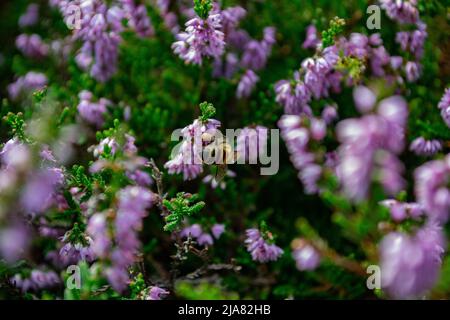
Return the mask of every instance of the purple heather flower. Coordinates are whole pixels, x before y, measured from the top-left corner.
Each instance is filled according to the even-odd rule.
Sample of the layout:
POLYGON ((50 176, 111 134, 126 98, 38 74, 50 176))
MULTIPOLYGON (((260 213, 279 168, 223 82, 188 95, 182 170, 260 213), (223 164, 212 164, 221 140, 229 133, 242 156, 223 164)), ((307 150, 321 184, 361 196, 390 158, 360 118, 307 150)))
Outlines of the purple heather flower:
POLYGON ((377 97, 373 91, 368 88, 364 86, 358 86, 354 88, 353 93, 353 97, 355 104, 356 107, 359 112, 363 114, 372 111, 375 106, 377 101, 377 97))
MULTIPOLYGON (((122 39, 119 34, 122 30, 121 20, 123 16, 121 10, 117 7, 108 8, 104 2, 99 0, 81 0, 80 4, 81 14, 81 28, 75 29, 73 38, 82 40, 83 44, 80 51, 76 57, 76 61, 83 70, 89 70, 92 77, 101 82, 109 80, 115 73, 117 69, 118 51, 118 47, 122 39)), ((57 4, 62 14, 66 19, 70 19, 71 14, 68 1, 62 1, 57 4)))
POLYGON ((266 154, 267 145, 268 137, 268 128, 261 126, 257 126, 254 128, 246 127, 242 129, 237 139, 237 144, 236 151, 238 155, 238 164, 240 160, 245 163, 253 164, 257 164, 258 160, 261 156, 266 154))
POLYGON ((327 105, 323 110, 321 116, 327 125, 333 123, 336 119, 337 121, 338 117, 337 106, 333 105, 327 105))
POLYGON ((237 98, 240 99, 245 97, 249 97, 254 88, 255 88, 256 84, 259 80, 259 78, 253 71, 249 69, 243 75, 238 85, 236 93, 237 98))
POLYGON ((310 271, 316 269, 320 265, 321 259, 320 254, 316 248, 302 239, 295 241, 295 247, 292 253, 292 256, 296 263, 297 269, 301 271, 310 271))
MULTIPOLYGON (((112 266, 106 270, 106 275, 110 283, 116 291, 121 292, 125 289, 129 280, 127 268, 136 261, 136 255, 140 247, 140 242, 137 236, 137 232, 142 229, 142 220, 147 215, 147 211, 153 204, 155 195, 152 192, 144 188, 136 186, 128 186, 118 192, 118 207, 114 223, 115 231, 115 242, 116 246, 110 254, 111 258, 112 266)), ((110 242, 106 240, 104 232, 105 227, 105 223, 102 218, 96 216, 95 220, 89 223, 88 230, 93 238, 93 249, 95 253, 100 248, 109 246, 110 242)))
POLYGON ((416 62, 412 61, 408 61, 406 64, 405 68, 406 76, 408 82, 415 82, 420 76, 420 65, 416 62))
POLYGON ((220 126, 220 122, 214 119, 210 119, 203 123, 197 118, 192 124, 182 129, 181 133, 183 137, 183 141, 174 149, 174 153, 171 159, 163 166, 168 169, 169 174, 176 174, 183 173, 184 180, 190 180, 195 178, 203 172, 203 164, 202 157, 203 147, 205 147, 212 142, 209 137, 215 137, 220 126))
POLYGON ((338 139, 342 144, 339 150, 339 164, 337 168, 338 175, 348 197, 358 201, 363 199, 367 196, 372 178, 378 180, 389 194, 393 194, 401 190, 405 184, 401 175, 403 171, 403 165, 396 157, 404 148, 404 130, 408 113, 406 102, 399 95, 382 100, 378 107, 378 115, 370 114, 358 119, 347 119, 339 123, 337 129, 338 139))
POLYGON ((138 186, 147 187, 153 184, 153 180, 150 175, 146 172, 141 170, 134 170, 136 171, 126 173, 127 177, 134 181, 138 186))
POLYGON ((128 16, 129 22, 130 27, 135 30, 138 35, 143 38, 152 36, 154 34, 154 30, 149 16, 148 15, 146 7, 144 4, 136 4, 134 0, 122 0, 125 11, 128 16))
POLYGON ((54 204, 57 188, 63 184, 64 180, 64 176, 61 169, 57 168, 48 168, 36 173, 29 177, 26 185, 23 189, 21 197, 21 203, 28 214, 40 213, 44 211, 54 204))
POLYGON ((319 44, 320 44, 320 40, 317 34, 317 30, 315 26, 316 25, 309 25, 306 30, 306 38, 302 46, 305 49, 316 49, 319 44))
POLYGON ((317 127, 321 130, 313 133, 314 130, 311 125, 307 127, 304 120, 301 116, 291 115, 283 115, 277 124, 281 130, 281 135, 286 144, 288 151, 290 155, 290 159, 294 166, 299 172, 298 176, 305 188, 305 193, 312 194, 319 192, 319 187, 317 184, 322 175, 322 167, 316 163, 316 157, 313 153, 309 151, 308 146, 310 139, 314 139, 323 138, 326 131, 324 131, 324 123, 316 119, 310 123, 323 123, 317 127))
POLYGON ((112 103, 106 99, 101 99, 97 102, 92 102, 92 93, 85 90, 79 93, 80 102, 77 107, 79 113, 81 117, 86 121, 99 127, 103 125, 104 121, 104 117, 107 112, 107 107, 112 103))
POLYGON ((214 242, 214 241, 210 234, 206 233, 202 233, 197 239, 197 243, 201 246, 211 246, 214 242))
POLYGON ((263 237, 258 229, 247 229, 246 232, 247 238, 245 242, 248 251, 251 255, 253 260, 261 263, 265 263, 271 261, 276 261, 283 254, 283 250, 274 244, 268 243, 263 237))
POLYGON ((275 43, 275 28, 271 27, 266 27, 264 30, 264 36, 262 41, 251 40, 247 44, 244 51, 241 61, 242 67, 256 71, 260 70, 264 68, 267 62, 267 60, 271 52, 273 44, 275 43))
POLYGON ((223 58, 221 57, 216 59, 214 62, 213 68, 213 76, 217 78, 222 77, 226 79, 231 79, 238 70, 239 68, 239 60, 235 53, 229 53, 223 58))
POLYGON ((20 170, 21 169, 26 169, 30 164, 31 158, 30 151, 27 145, 20 142, 16 137, 7 141, 3 147, 0 153, 0 157, 1 163, 3 163, 6 168, 11 168, 20 170))
POLYGON ((175 54, 176 54, 187 63, 201 65, 204 57, 218 58, 223 54, 225 45, 224 38, 224 34, 221 30, 221 14, 210 14, 206 20, 197 17, 190 20, 186 23, 186 30, 177 35, 177 41, 171 46, 175 54))
POLYGON ((39 5, 35 3, 33 3, 28 5, 25 12, 19 17, 19 26, 22 28, 32 26, 36 24, 38 22, 39 18, 39 5))
POLYGON ((104 154, 105 150, 105 147, 108 147, 110 151, 109 154, 114 155, 119 147, 117 143, 114 138, 107 137, 100 141, 100 142, 93 150, 93 156, 97 158, 104 154))
POLYGON ((443 118, 448 127, 450 127, 450 88, 447 88, 443 96, 438 105, 439 110, 440 108, 442 118, 443 118))
POLYGON ((221 236, 225 231, 225 225, 223 224, 214 224, 211 229, 211 233, 212 233, 215 239, 219 239, 221 236))
POLYGON ((327 131, 327 126, 325 121, 321 119, 315 118, 311 118, 310 129, 311 137, 313 140, 320 141, 324 139, 326 135, 327 131))
POLYGON ((390 60, 390 64, 392 68, 392 69, 397 70, 402 66, 403 62, 403 58, 400 56, 391 56, 390 60))
POLYGON ((403 51, 407 51, 409 43, 410 37, 410 36, 409 32, 403 31, 399 32, 397 32, 396 37, 396 42, 401 45, 400 46, 403 51))
POLYGON ((47 78, 44 74, 36 72, 30 71, 24 76, 20 77, 13 83, 8 86, 8 91, 9 95, 12 100, 16 100, 20 96, 25 93, 28 93, 35 90, 40 90, 44 88, 47 84, 47 78))
POLYGON ((185 228, 180 232, 180 236, 184 238, 186 238, 189 236, 195 239, 197 238, 203 233, 202 228, 199 224, 194 224, 185 228))
POLYGON ((100 213, 95 213, 89 220, 87 228, 87 232, 91 237, 92 239, 90 247, 95 256, 102 258, 106 257, 110 251, 112 244, 111 240, 108 236, 108 228, 106 218, 104 214, 100 213))
POLYGON ((16 224, 4 229, 0 229, 0 257, 4 258, 8 263, 13 263, 22 258, 23 258, 27 251, 30 243, 30 236, 31 230, 29 230, 23 225, 17 222, 16 224))
POLYGON ((245 17, 247 13, 245 9, 239 6, 235 6, 233 7, 229 7, 221 11, 222 24, 225 35, 228 36, 232 33, 235 32, 236 28, 241 20, 245 17))
MULTIPOLYGON (((83 261, 92 262, 95 257, 94 253, 91 247, 92 239, 87 238, 87 247, 80 243, 73 244, 69 242, 65 243, 63 247, 60 249, 59 253, 61 261, 64 265, 69 265, 78 264, 79 261, 83 261)), ((68 241, 65 234, 62 240, 64 242, 68 241)))
POLYGON ((49 46, 44 43, 39 35, 35 34, 30 35, 24 34, 20 34, 16 39, 16 47, 27 57, 36 59, 40 59, 47 56, 49 52, 49 46))
POLYGON ((384 10, 385 10, 387 15, 393 20, 401 24, 413 24, 418 22, 419 18, 419 12, 417 8, 417 0, 380 0, 379 2, 384 10))
POLYGON ((450 190, 448 186, 450 179, 450 155, 447 155, 445 159, 441 160, 435 160, 427 163, 416 169, 414 174, 415 180, 415 192, 417 200, 424 208, 427 214, 434 219, 440 222, 445 222, 448 220, 450 211, 450 190))
POLYGON ((410 150, 414 152, 417 155, 427 156, 431 156, 442 150, 443 146, 442 147, 442 142, 438 140, 426 140, 422 137, 417 137, 410 145, 410 150))
POLYGON ((146 299, 147 300, 161 300, 165 298, 170 292, 166 290, 156 286, 152 286, 149 291, 149 293, 146 299))
POLYGON ((393 199, 383 201, 379 203, 390 210, 391 218, 395 221, 400 222, 408 218, 417 219, 424 215, 424 211, 423 206, 417 203, 404 203, 393 199))
POLYGON ((427 225, 412 236, 398 232, 393 232, 384 237, 380 245, 380 251, 381 283, 382 287, 392 298, 399 299, 409 299, 420 298, 428 292, 434 285, 438 278, 442 262, 441 258, 445 248, 445 239, 443 234, 441 228, 435 225, 427 225))
POLYGON ((59 276, 55 272, 51 271, 47 271, 47 272, 36 269, 31 271, 30 278, 22 278, 22 275, 16 274, 11 280, 11 282, 24 293, 30 291, 36 291, 44 289, 49 289, 61 284, 61 280, 59 276))

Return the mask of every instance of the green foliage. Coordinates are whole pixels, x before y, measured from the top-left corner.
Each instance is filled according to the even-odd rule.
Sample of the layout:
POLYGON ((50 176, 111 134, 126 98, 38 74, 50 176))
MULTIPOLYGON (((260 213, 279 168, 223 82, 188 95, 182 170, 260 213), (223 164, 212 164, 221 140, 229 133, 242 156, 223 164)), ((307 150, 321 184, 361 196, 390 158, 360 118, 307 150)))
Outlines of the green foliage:
POLYGON ((212 8, 212 0, 194 0, 194 10, 200 18, 204 19, 204 20, 208 17, 209 13, 212 8))
POLYGON ((205 122, 209 119, 213 118, 216 113, 216 109, 214 107, 212 103, 204 102, 202 104, 201 102, 199 106, 201 113, 201 114, 200 118, 202 122, 205 122))
POLYGON ((338 17, 334 17, 330 22, 329 28, 328 29, 323 31, 322 34, 322 47, 325 48, 333 45, 337 36, 343 32, 345 24, 345 20, 338 17))
POLYGON ((167 231, 172 232, 177 229, 180 223, 187 217, 193 216, 202 210, 205 205, 204 201, 197 202, 198 196, 182 192, 181 192, 176 195, 176 198, 171 199, 170 201, 166 199, 163 200, 163 204, 167 209, 171 213, 165 217, 165 223, 164 230, 167 231))
POLYGON ((239 295, 235 292, 224 290, 224 288, 219 285, 211 283, 204 281, 198 284, 194 284, 187 281, 179 281, 176 285, 176 290, 179 296, 184 299, 191 300, 235 300, 239 299, 239 295))
POLYGON ((19 112, 16 114, 9 112, 3 119, 6 123, 11 129, 11 133, 13 136, 17 136, 21 141, 25 140, 25 135, 24 130, 25 122, 23 117, 23 113, 19 112))

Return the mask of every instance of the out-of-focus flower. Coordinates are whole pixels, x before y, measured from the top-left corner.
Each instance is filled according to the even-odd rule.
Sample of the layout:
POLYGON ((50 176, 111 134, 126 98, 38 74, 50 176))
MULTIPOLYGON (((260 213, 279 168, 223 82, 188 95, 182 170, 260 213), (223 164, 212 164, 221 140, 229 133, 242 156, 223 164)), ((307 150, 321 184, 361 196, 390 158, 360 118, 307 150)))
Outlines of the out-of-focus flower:
POLYGON ((443 146, 442 147, 442 142, 438 140, 426 140, 422 137, 417 137, 410 145, 410 150, 414 152, 417 155, 427 156, 431 156, 442 150, 443 146))
POLYGON ((443 234, 441 228, 435 225, 427 225, 412 236, 399 232, 393 232, 384 237, 380 245, 380 249, 381 286, 392 298, 399 299, 410 299, 419 298, 426 294, 434 285, 438 278, 442 262, 441 259, 445 249, 445 239, 443 234))
MULTIPOLYGON (((203 228, 198 224, 194 224, 186 227, 181 230, 180 235, 183 238, 191 237, 193 239, 197 241, 200 246, 209 246, 213 245, 214 241, 213 237, 208 233, 203 231, 203 228)), ((211 231, 213 234, 214 238, 219 239, 221 235, 224 231, 224 226, 216 224, 212 227, 211 231)))
POLYGON ((92 102, 92 93, 85 90, 79 93, 80 102, 77 107, 79 113, 81 117, 86 121, 97 126, 97 127, 101 127, 104 121, 104 117, 107 112, 107 107, 112 103, 108 100, 103 98, 96 102, 92 102))
POLYGON ((50 289, 61 284, 61 280, 59 276, 53 271, 44 271, 37 269, 32 270, 29 278, 24 278, 18 274, 14 276, 11 280, 12 283, 24 293, 30 291, 35 291, 45 289, 50 289))
POLYGON ((225 225, 223 224, 214 224, 212 228, 211 227, 211 231, 215 239, 219 239, 221 236, 225 231, 225 225))
POLYGON ((236 95, 238 99, 244 98, 245 97, 249 97, 251 93, 255 87, 257 82, 259 81, 259 77, 251 70, 247 70, 243 75, 240 80, 237 88, 236 95))
POLYGON ((392 19, 402 24, 413 24, 418 22, 419 18, 419 12, 417 8, 417 0, 380 0, 381 6, 385 10, 387 15, 392 19))
POLYGON ((353 91, 353 96, 355 103, 355 105, 358 111, 363 114, 372 111, 376 104, 377 100, 377 98, 374 92, 368 88, 364 86, 357 86, 353 91))
POLYGON ((0 256, 5 259, 9 263, 13 263, 22 258, 26 255, 30 242, 31 234, 31 230, 26 228, 22 223, 17 223, 6 229, 0 229, 0 256))
POLYGON ((394 96, 380 102, 377 113, 364 116, 358 119, 347 119, 338 124, 337 131, 338 139, 342 144, 339 149, 339 164, 337 168, 338 174, 347 196, 351 199, 359 201, 365 198, 369 190, 372 179, 378 180, 389 194, 394 194, 402 189, 405 183, 402 177, 403 165, 397 157, 404 147, 404 133, 408 112, 405 100, 399 96, 394 96))
POLYGON ((316 248, 307 242, 303 239, 297 239, 292 242, 293 249, 292 256, 296 263, 297 269, 301 271, 310 271, 316 269, 320 265, 321 259, 320 254, 316 248))
POLYGON ((36 59, 40 59, 47 56, 49 52, 49 48, 47 44, 44 43, 39 35, 35 34, 30 35, 24 34, 20 34, 16 39, 16 47, 27 57, 36 59))
POLYGON ((408 218, 417 219, 424 215, 424 210, 423 206, 417 203, 407 203, 401 202, 393 199, 389 199, 381 202, 380 204, 384 206, 390 210, 391 217, 394 221, 399 222, 403 221, 408 218))
POLYGON ((448 186, 450 179, 450 155, 447 155, 445 159, 441 160, 435 160, 427 163, 416 169, 414 174, 415 180, 415 190, 417 201, 422 205, 429 216, 438 221, 444 223, 448 220, 450 211, 450 190, 448 186))
POLYGON ((438 105, 438 107, 441 112, 442 117, 449 128, 450 126, 450 88, 447 88, 443 96, 438 105))
POLYGON ((162 288, 156 286, 152 286, 149 291, 149 293, 147 297, 146 296, 146 300, 161 300, 165 298, 170 292, 162 288))
POLYGON ((131 28, 135 30, 137 34, 141 37, 151 37, 154 33, 154 29, 147 11, 145 4, 136 4, 134 0, 121 0, 123 4, 124 9, 129 20, 129 24, 131 28))
POLYGON ((243 128, 237 138, 237 144, 236 151, 238 155, 238 164, 240 161, 251 164, 256 164, 262 156, 266 155, 267 151, 268 135, 268 128, 261 126, 256 126, 255 128, 247 127, 243 128))
POLYGON ((22 28, 29 27, 34 25, 38 22, 39 18, 39 5, 35 3, 32 3, 27 6, 26 10, 19 18, 19 26, 22 28))
POLYGON ((30 71, 24 76, 18 78, 15 82, 10 84, 7 89, 10 97, 12 100, 16 100, 19 96, 25 93, 29 93, 34 90, 38 90, 42 89, 46 86, 48 81, 46 76, 42 73, 30 71))
POLYGON ((316 156, 309 150, 308 145, 311 139, 322 140, 327 130, 324 131, 324 127, 325 123, 320 120, 315 119, 310 121, 310 126, 309 129, 304 118, 294 115, 285 115, 279 120, 278 125, 281 130, 281 136, 285 142, 290 155, 290 159, 294 166, 299 172, 298 176, 304 186, 306 193, 311 194, 317 193, 319 190, 318 182, 322 175, 322 168, 316 161, 316 156), (311 124, 317 120, 317 124, 313 128, 311 124))
POLYGON ((316 25, 309 25, 306 30, 306 38, 302 46, 305 49, 316 49, 317 47, 320 43, 321 42, 317 34, 317 28, 314 26, 316 25))
POLYGON ((246 230, 247 237, 245 241, 248 251, 251 255, 253 260, 261 263, 265 263, 271 261, 276 261, 283 254, 283 250, 279 247, 272 243, 266 241, 261 233, 259 229, 250 229, 246 230))
POLYGON ((271 52, 273 44, 275 43, 275 28, 271 27, 266 27, 264 30, 264 36, 262 41, 251 40, 247 44, 244 51, 241 61, 242 67, 256 71, 260 70, 265 67, 268 58, 271 52))

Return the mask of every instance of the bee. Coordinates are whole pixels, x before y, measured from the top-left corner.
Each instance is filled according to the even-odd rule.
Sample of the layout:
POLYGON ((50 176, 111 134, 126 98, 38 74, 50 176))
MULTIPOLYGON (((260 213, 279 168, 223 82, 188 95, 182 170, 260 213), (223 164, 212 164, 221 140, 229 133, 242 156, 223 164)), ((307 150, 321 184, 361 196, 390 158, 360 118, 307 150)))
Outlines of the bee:
POLYGON ((226 176, 228 169, 228 164, 234 164, 239 154, 234 149, 232 145, 224 138, 220 138, 215 140, 205 148, 205 156, 209 159, 213 159, 215 166, 214 179, 218 182, 222 180, 226 176))

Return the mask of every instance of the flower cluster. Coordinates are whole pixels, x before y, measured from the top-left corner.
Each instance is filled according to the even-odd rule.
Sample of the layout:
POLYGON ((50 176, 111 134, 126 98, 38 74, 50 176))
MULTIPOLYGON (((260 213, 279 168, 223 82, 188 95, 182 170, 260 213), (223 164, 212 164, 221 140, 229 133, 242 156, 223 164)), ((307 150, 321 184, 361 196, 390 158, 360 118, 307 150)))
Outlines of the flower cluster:
POLYGON ((178 174, 183 173, 184 180, 190 180, 195 178, 203 172, 203 157, 202 159, 203 148, 214 142, 211 140, 216 136, 216 132, 219 128, 221 124, 218 120, 212 119, 203 120, 201 119, 196 119, 193 123, 181 130, 181 135, 183 140, 175 149, 171 160, 167 161, 164 167, 168 169, 169 174, 178 174))
POLYGON ((441 113, 443 119, 449 128, 450 126, 450 88, 447 88, 439 104, 438 103, 438 107, 441 113))
POLYGON ((26 56, 31 58, 40 59, 48 55, 49 49, 48 45, 44 43, 39 35, 35 34, 30 35, 24 34, 20 34, 16 39, 16 45, 19 50, 26 56))
POLYGON ((247 239, 246 237, 245 243, 247 247, 247 251, 251 254, 253 260, 261 263, 265 263, 271 261, 276 261, 283 254, 283 250, 272 242, 274 238, 270 232, 263 232, 257 229, 253 228, 246 230, 247 239))
POLYGON ((337 127, 337 137, 340 142, 339 153, 338 175, 347 196, 354 200, 362 200, 367 197, 373 178, 382 185, 388 194, 395 194, 404 188, 403 165, 397 156, 404 149, 404 134, 408 113, 406 101, 401 96, 394 96, 385 99, 379 103, 377 113, 369 114, 357 119, 347 119, 340 122, 337 127))
POLYGON ((415 170, 415 190, 417 201, 422 205, 429 216, 433 217, 434 220, 445 223, 448 220, 450 211, 450 191, 449 187, 450 177, 450 155, 447 155, 445 159, 432 161, 427 163, 415 170))
POLYGON ((445 248, 444 236, 441 229, 437 226, 432 224, 424 227, 411 236, 401 232, 394 232, 387 235, 382 241, 380 245, 381 275, 381 284, 383 289, 392 297, 398 299, 406 299, 419 298, 425 294, 435 283, 439 275, 441 263, 441 258, 445 248))
POLYGON ((434 140, 426 140, 422 137, 417 137, 410 145, 410 150, 414 152, 416 155, 431 156, 435 155, 437 153, 442 150, 443 146, 441 141, 433 139, 434 140))
POLYGON ((210 14, 204 19, 200 17, 196 17, 190 20, 186 24, 186 30, 177 35, 177 41, 172 46, 175 54, 176 54, 187 63, 201 65, 204 57, 218 58, 223 54, 225 45, 224 38, 224 34, 221 30, 221 18, 220 14, 214 13, 215 14, 210 14))
POLYGON ((295 239, 292 244, 293 249, 292 256, 296 263, 297 269, 301 271, 310 271, 316 269, 319 265, 321 261, 321 256, 318 250, 312 245, 303 239, 295 239))
POLYGON ((323 170, 316 156, 313 151, 309 149, 309 145, 310 141, 322 141, 326 134, 327 127, 324 120, 315 118, 310 119, 305 116, 291 115, 285 115, 279 120, 278 125, 281 130, 281 135, 285 142, 289 152, 291 161, 295 167, 299 172, 298 176, 305 188, 305 192, 310 194, 319 192, 318 182, 322 176, 323 170))
POLYGON ((200 246, 212 246, 214 242, 214 239, 218 240, 222 235, 225 231, 225 225, 221 224, 214 224, 210 230, 211 234, 203 231, 202 227, 198 224, 193 224, 193 225, 186 227, 179 233, 182 238, 192 237, 200 246))
POLYGON ((104 117, 107 112, 107 107, 112 104, 108 99, 102 98, 97 102, 92 102, 93 96, 92 92, 85 90, 81 92, 80 91, 79 96, 80 102, 77 107, 80 117, 87 122, 94 125, 98 127, 102 126, 104 122, 104 117))
POLYGON ((47 85, 48 81, 47 77, 42 73, 30 71, 25 75, 19 78, 13 83, 8 86, 8 92, 11 99, 14 100, 18 99, 22 94, 28 93, 33 91, 43 89, 47 85))
POLYGON ((45 289, 50 289, 61 284, 61 281, 59 277, 55 272, 51 271, 42 271, 38 269, 34 269, 36 270, 32 270, 30 276, 26 278, 23 277, 19 274, 15 275, 11 280, 12 283, 23 292, 34 291, 45 289))

